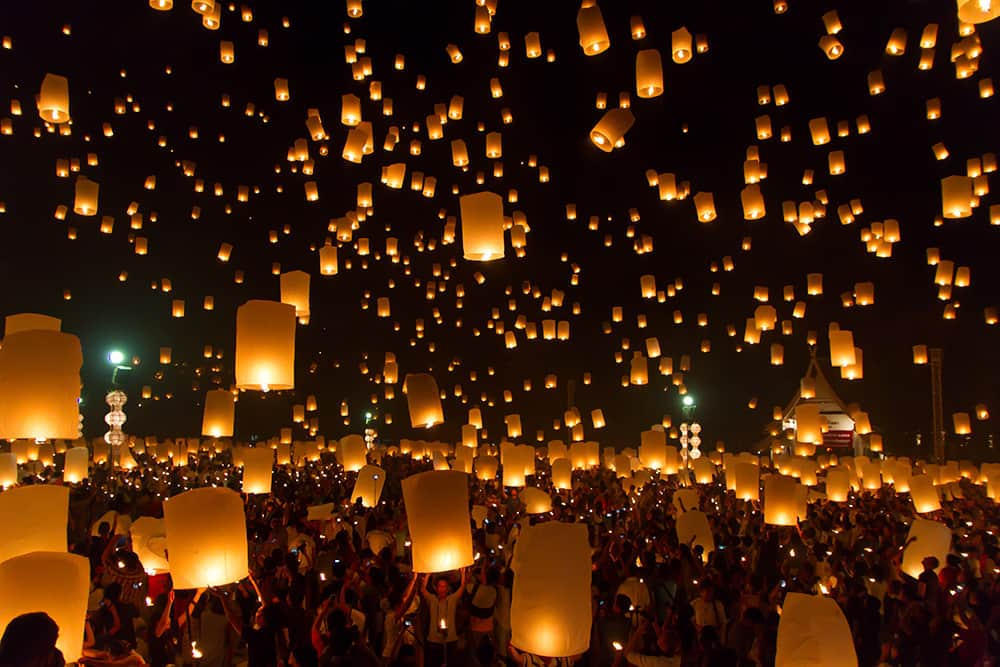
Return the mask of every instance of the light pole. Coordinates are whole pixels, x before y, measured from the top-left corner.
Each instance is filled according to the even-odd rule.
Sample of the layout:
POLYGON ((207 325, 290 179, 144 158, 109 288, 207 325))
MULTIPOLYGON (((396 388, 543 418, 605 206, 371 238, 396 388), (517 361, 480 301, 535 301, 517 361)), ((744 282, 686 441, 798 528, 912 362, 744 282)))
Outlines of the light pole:
POLYGON ((683 417, 686 421, 691 419, 697 406, 694 397, 689 394, 685 394, 681 400, 682 406, 682 413, 683 417))
POLYGON ((112 377, 112 390, 106 394, 105 400, 110 409, 103 419, 109 428, 104 437, 105 442, 110 446, 109 457, 112 469, 120 457, 120 449, 125 440, 122 427, 127 420, 123 408, 127 401, 127 395, 118 388, 118 371, 132 371, 132 364, 125 365, 126 355, 120 350, 115 349, 110 351, 107 356, 107 360, 114 367, 112 377))

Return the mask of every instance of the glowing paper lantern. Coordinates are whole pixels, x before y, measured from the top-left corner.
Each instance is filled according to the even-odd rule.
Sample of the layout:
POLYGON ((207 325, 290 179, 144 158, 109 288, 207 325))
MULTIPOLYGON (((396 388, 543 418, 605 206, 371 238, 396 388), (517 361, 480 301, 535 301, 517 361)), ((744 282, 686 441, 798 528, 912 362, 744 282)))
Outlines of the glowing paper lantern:
POLYGON ((168 559, 174 587, 179 590, 225 585, 245 578, 248 571, 246 520, 243 502, 238 492, 225 488, 205 487, 191 490, 170 498, 163 503, 166 532, 169 546, 168 559))
POLYGON ((676 521, 676 530, 679 544, 689 544, 693 547, 699 545, 703 547, 703 560, 707 559, 709 552, 714 551, 714 537, 706 514, 698 510, 689 510, 678 515, 676 521))
POLYGON ((4 632, 11 621, 22 614, 43 611, 56 622, 59 630, 56 646, 68 663, 78 661, 81 656, 90 587, 90 565, 87 558, 66 553, 36 551, 0 562, 0 633, 4 632))
POLYGON ((65 483, 79 483, 88 477, 90 453, 86 447, 73 447, 66 451, 64 464, 63 479, 65 483))
POLYGON ((361 435, 351 434, 340 439, 336 453, 338 460, 346 471, 353 472, 359 471, 367 464, 367 446, 365 440, 361 435))
POLYGON ((715 465, 709 458, 696 458, 692 465, 694 475, 696 483, 703 484, 710 484, 714 481, 715 465))
POLYGON ((913 578, 918 578, 924 570, 922 562, 926 557, 936 557, 943 566, 946 562, 946 557, 950 550, 952 538, 952 531, 946 524, 916 517, 911 524, 907 537, 907 542, 916 537, 904 550, 901 570, 913 578))
POLYGON ((7 488, 16 485, 18 481, 17 456, 13 453, 2 453, 0 456, 0 487, 7 488))
POLYGON ((0 561, 36 551, 63 552, 67 551, 67 534, 69 499, 69 488, 42 484, 11 488, 0 494, 0 524, 4 526, 4 539, 0 541, 0 561))
POLYGON ((942 197, 942 214, 944 218, 951 219, 965 218, 971 215, 973 197, 972 180, 969 176, 954 175, 941 179, 942 197))
POLYGON ((338 272, 338 264, 337 247, 328 243, 319 249, 320 271, 321 275, 336 275, 338 272))
POLYGON ((792 478, 779 475, 772 475, 765 480, 764 493, 764 522, 769 525, 788 526, 796 526, 798 511, 796 497, 796 490, 799 485, 792 478))
POLYGON ((1000 4, 994 0, 957 0, 958 17, 961 22, 972 24, 984 23, 992 20, 1000 16, 1000 4))
POLYGON ((835 600, 829 597, 808 595, 799 593, 788 593, 785 597, 778 626, 775 663, 776 667, 796 667, 807 665, 814 667, 855 667, 858 663, 853 640, 846 618, 835 600))
POLYGON ((572 468, 570 460, 565 458, 561 458, 551 462, 551 475, 553 486, 557 489, 572 489, 572 468))
MULTIPOLYGON (((755 464, 744 461, 736 461, 733 466, 733 473, 735 485, 735 494, 738 499, 755 501, 759 499, 759 467, 755 464)), ((730 472, 727 469, 727 478, 730 472)))
POLYGON ((589 648, 591 629, 591 555, 586 526, 582 524, 545 523, 524 528, 517 542, 511 564, 515 574, 511 602, 511 643, 520 650, 540 656, 567 657, 583 653, 589 648))
POLYGON ((243 453, 243 474, 242 487, 245 494, 270 494, 272 486, 272 474, 275 461, 275 451, 268 447, 256 447, 254 448, 244 448, 243 453))
POLYGON ((851 474, 848 470, 841 468, 830 468, 826 474, 826 491, 827 499, 834 502, 847 502, 849 493, 851 474))
POLYGON ((413 571, 420 573, 433 573, 454 570, 470 565, 474 562, 471 536, 467 477, 465 473, 450 470, 423 472, 401 480, 402 490, 412 548, 413 571))
POLYGON ((831 330, 829 334, 831 365, 837 367, 850 366, 856 363, 853 335, 850 331, 842 330, 831 330))
POLYGON ((439 389, 433 376, 423 373, 406 374, 403 385, 403 390, 406 395, 412 428, 420 427, 429 428, 444 421, 439 389))
POLYGON ((610 46, 610 42, 601 11, 597 4, 593 2, 590 6, 580 7, 577 16, 577 24, 579 35, 579 43, 585 55, 590 56, 597 55, 607 50, 610 46))
POLYGON ((310 275, 303 271, 291 271, 280 275, 281 302, 295 306, 296 317, 300 319, 308 319, 310 312, 310 275))
POLYGON ((644 431, 640 434, 641 440, 639 451, 639 457, 644 467, 656 470, 664 468, 666 461, 666 433, 661 430, 649 430, 644 431))
POLYGON ((636 90, 639 98, 653 98, 663 94, 663 68, 660 54, 657 49, 646 49, 638 52, 636 56, 636 90))
POLYGON ((83 176, 78 176, 75 185, 74 213, 83 216, 92 216, 97 213, 99 184, 83 176))
POLYGON ((146 516, 142 516, 132 523, 130 529, 133 552, 137 555, 144 570, 149 574, 156 574, 169 571, 169 564, 165 557, 166 539, 166 530, 164 520, 146 516))
POLYGON ((535 487, 526 487, 521 492, 519 498, 526 508, 526 513, 531 514, 544 514, 552 511, 552 499, 550 495, 535 487))
POLYGON ((61 319, 41 314, 33 313, 19 313, 6 316, 5 321, 5 335, 31 330, 38 330, 61 331, 61 319))
POLYGON ((237 309, 236 326, 236 384, 241 389, 268 391, 272 389, 283 390, 294 388, 295 331, 296 308, 288 304, 262 300, 250 300, 237 309))
POLYGON ((954 432, 958 435, 967 435, 971 433, 971 425, 970 414, 963 412, 959 412, 952 415, 953 419, 954 432))
POLYGON ((796 441, 808 444, 818 444, 822 442, 822 431, 821 420, 818 403, 800 403, 795 407, 796 429, 796 441))
POLYGON ((939 497, 932 478, 927 474, 911 476, 909 482, 911 498, 913 502, 915 510, 919 513, 930 513, 941 509, 939 497))
POLYGON ((82 353, 79 340, 76 336, 56 331, 30 330, 7 334, 0 349, 0 438, 11 440, 21 438, 40 440, 60 438, 75 439, 80 436, 80 419, 78 406, 81 382, 79 372, 82 365, 82 353))
POLYGON ((39 116, 45 121, 58 124, 64 123, 70 120, 69 105, 69 94, 68 79, 62 76, 47 73, 43 80, 38 98, 38 106, 39 116))
POLYGON ((475 458, 474 466, 477 479, 484 481, 495 480, 499 463, 495 456, 479 456, 475 458))
POLYGON ((503 211, 503 202, 501 196, 491 192, 481 192, 460 197, 460 202, 464 257, 469 260, 484 261, 503 258, 505 253, 503 232, 504 228, 503 211))
POLYGON ((363 507, 375 507, 379 502, 385 482, 386 475, 384 470, 374 465, 364 465, 358 472, 357 478, 350 499, 353 504, 360 497, 363 507))
POLYGON ((684 26, 676 30, 671 33, 671 49, 673 61, 678 64, 684 64, 691 60, 693 54, 692 45, 692 35, 684 26))
POLYGON ((700 499, 697 490, 690 488, 683 488, 674 492, 672 500, 676 508, 681 512, 685 512, 699 509, 700 499))
POLYGON ((229 437, 233 436, 235 405, 232 392, 219 389, 206 392, 203 416, 202 435, 209 436, 214 438, 229 437))
POLYGON ((611 152, 619 142, 624 141, 624 136, 634 123, 635 118, 628 109, 616 108, 607 111, 590 132, 591 141, 600 149, 605 152, 611 152))

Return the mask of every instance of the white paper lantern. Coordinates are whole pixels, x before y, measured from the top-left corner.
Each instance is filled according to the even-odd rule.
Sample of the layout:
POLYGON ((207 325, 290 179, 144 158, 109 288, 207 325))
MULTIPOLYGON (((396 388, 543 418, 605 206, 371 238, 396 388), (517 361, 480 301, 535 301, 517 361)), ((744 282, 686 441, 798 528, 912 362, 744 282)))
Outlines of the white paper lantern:
POLYGON ((433 573, 454 570, 474 563, 469 508, 468 480, 464 472, 450 471, 431 471, 412 475, 402 480, 402 490, 412 547, 413 571, 421 573, 433 573))
POLYGON ((520 650, 539 656, 554 657, 576 656, 589 648, 591 629, 591 553, 586 526, 582 524, 545 523, 524 528, 517 542, 511 564, 515 574, 511 602, 511 643, 520 650))
POLYGON ((0 635, 4 632, 11 620, 25 613, 44 612, 54 620, 59 629, 56 648, 61 651, 67 663, 78 661, 81 656, 90 585, 90 565, 87 558, 62 552, 34 551, 0 562, 0 635))
POLYGON ((179 590, 225 585, 245 578, 248 571, 248 554, 246 524, 243 502, 238 492, 225 488, 205 487, 191 490, 169 498, 163 505, 167 539, 169 544, 168 559, 174 587, 179 590))

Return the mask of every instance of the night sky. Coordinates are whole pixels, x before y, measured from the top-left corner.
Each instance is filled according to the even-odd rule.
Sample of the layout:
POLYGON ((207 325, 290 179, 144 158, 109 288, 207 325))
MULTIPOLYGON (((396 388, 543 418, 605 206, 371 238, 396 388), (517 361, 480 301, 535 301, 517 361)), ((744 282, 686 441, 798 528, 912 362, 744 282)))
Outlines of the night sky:
MULTIPOLYGON (((774 407, 790 401, 809 360, 808 331, 817 332, 820 365, 842 398, 866 411, 890 454, 930 455, 930 368, 912 365, 911 346, 924 343, 944 349, 944 413, 950 434, 952 412, 974 413, 977 403, 1000 411, 998 327, 986 324, 983 308, 1000 305, 1000 227, 989 224, 995 194, 984 194, 970 217, 934 225, 941 212, 941 177, 966 174, 966 160, 1000 150, 996 98, 979 98, 979 82, 994 75, 999 24, 980 24, 978 70, 960 81, 949 55, 960 39, 954 2, 791 2, 787 13, 776 15, 772 2, 599 2, 612 46, 589 58, 578 45, 575 2, 500 0, 488 35, 473 32, 474 2, 368 0, 361 18, 348 20, 343 2, 273 2, 223 6, 221 29, 207 30, 185 0, 163 13, 136 2, 2 3, 0 33, 11 47, 0 50, 0 115, 13 131, 0 136, 0 285, 0 314, 38 312, 55 316, 83 342, 83 424, 87 437, 103 435, 104 394, 111 384, 108 350, 121 349, 141 362, 119 378, 128 395, 126 433, 181 437, 199 435, 204 391, 232 385, 236 307, 250 299, 280 299, 272 263, 312 273, 310 323, 297 329, 295 392, 244 393, 237 405, 236 438, 269 437, 291 423, 291 405, 317 396, 321 434, 331 439, 362 430, 366 410, 375 413, 381 438, 457 439, 469 407, 482 406, 490 443, 503 438, 503 415, 520 413, 527 441, 570 438, 552 422, 563 417, 571 384, 590 439, 626 447, 667 414, 680 423, 679 389, 650 362, 650 384, 622 388, 632 354, 654 335, 677 370, 685 353, 692 363, 682 382, 696 401, 705 449, 722 439, 730 450, 748 449, 763 437, 774 407), (461 238, 444 245, 445 216, 458 216, 458 195, 486 190, 503 195, 505 216, 523 212, 530 227, 523 259, 507 244, 505 259, 484 263, 463 260, 461 238), (431 371, 447 395, 444 425, 419 433, 412 431, 400 385, 390 401, 377 381, 386 351, 396 353, 401 373, 431 371), (370 239, 372 255, 357 257, 355 242, 339 243, 340 274, 321 277, 316 249, 334 235, 327 224, 355 210, 357 183, 374 185, 374 209, 352 237, 370 239), (744 322, 756 309, 754 287, 766 286, 780 321, 792 318, 785 285, 808 307, 789 335, 767 331, 758 345, 743 344, 744 322), (594 107, 601 91, 612 109, 627 91, 635 119, 623 148, 604 154, 587 137, 604 112, 594 107), (69 78, 72 133, 47 132, 33 100, 47 71, 69 78), (374 152, 355 165, 339 157, 349 128, 340 123, 341 95, 361 97, 363 119, 373 123, 374 152), (513 351, 487 324, 495 307, 508 331, 517 318, 570 320, 570 341, 527 340, 520 330, 513 351), (692 200, 661 201, 644 174, 673 172, 695 192, 713 192, 718 218, 700 224, 692 200), (845 382, 829 363, 828 324, 851 330, 864 355, 864 379, 845 382), (762 221, 745 221, 739 204, 749 146, 758 146, 768 177, 760 183, 768 211, 762 221), (654 47, 662 52, 665 94, 640 100, 635 93, 635 53, 654 47), (75 174, 57 176, 57 159, 79 159, 80 173, 101 184, 98 216, 73 215, 75 174), (940 301, 927 247, 971 271, 971 285, 940 301), (902 238, 888 259, 866 252, 862 229, 885 219, 898 219, 902 238), (782 201, 813 202, 823 190, 829 203, 804 237, 782 218, 782 201), (296 139, 307 139, 306 113, 319 108, 328 141, 308 141, 314 174, 285 157, 296 139), (464 97, 464 118, 446 122, 443 140, 428 141, 423 119, 456 94, 464 97), (670 33, 684 25, 709 47, 682 66, 670 60, 670 33), (845 54, 831 62, 816 45, 825 32, 821 14, 835 8, 840 16, 845 54), (363 38, 374 74, 354 81, 344 50, 363 38), (684 287, 662 303, 640 297, 640 275, 655 274, 658 290, 680 279, 684 287), (929 22, 939 25, 932 69, 919 70, 921 32, 929 22), (867 281, 875 283, 875 305, 844 308, 840 295, 867 281), (407 162, 405 188, 396 191, 378 183, 383 165, 407 162), (759 105, 758 85, 785 85, 790 103, 759 105), (831 144, 813 146, 807 122, 822 115, 831 127, 831 144), (555 59, 525 57, 524 35, 534 30, 555 59), (438 179, 432 199, 409 189, 414 170, 438 179), (472 161, 466 170, 452 166, 450 141, 464 138, 472 161), (897 27, 907 30, 905 54, 887 56, 886 42, 897 27), (864 204, 852 225, 841 225, 836 209, 855 198, 864 204), (503 158, 485 157, 485 134, 502 132, 503 158), (824 273, 824 295, 806 297, 806 274, 824 273), (368 94, 373 79, 393 102, 392 117, 368 94), (541 300, 555 289, 566 293, 564 306, 543 314, 541 300), (757 140, 754 118, 769 113, 775 137, 757 140), (826 156, 844 150, 846 174, 830 176, 826 156), (403 261, 391 263, 385 255, 385 238, 397 237, 403 261), (872 97, 865 80, 881 69, 887 90, 872 97), (500 31, 510 35, 509 66, 498 66, 500 31), (220 63, 220 39, 235 43, 235 63, 220 63), (290 101, 275 101, 274 78, 289 80, 290 101), (394 152, 383 151, 382 142, 393 124, 401 133, 394 152), (376 298, 391 297, 392 318, 376 318, 376 298), (631 16, 641 16, 648 36, 631 39, 631 16), (137 202, 143 229, 130 230, 129 203, 137 202), (941 119, 927 120, 926 101, 940 98, 941 119), (769 363, 774 341, 784 345, 784 366, 769 363), (607 428, 592 429, 588 413, 601 407, 607 428), (446 284, 432 302, 425 298, 428 279, 446 284), (305 201, 304 182, 318 183, 319 201, 305 201), (615 305, 623 307, 624 319, 603 333, 615 305), (654 251, 637 255, 635 241, 651 236, 654 251), (148 256, 133 253, 134 237, 148 238, 148 256), (227 264, 215 258, 222 242, 234 245, 227 264), (943 141, 951 157, 936 161, 931 146, 943 141), (185 300, 185 318, 170 317, 174 299, 185 300), (111 235, 99 232, 102 215, 115 218, 111 235), (462 63, 449 62, 447 44, 461 48, 462 63), (492 77, 501 79, 503 97, 490 97, 492 77), (172 363, 160 365, 159 348, 172 347, 172 363), (194 178, 182 174, 181 160, 197 163, 194 178), (857 117, 868 116, 871 132, 858 134, 857 117), (958 308, 956 320, 941 317, 948 302, 958 308), (240 185, 251 189, 248 203, 236 201, 240 185), (558 388, 543 389, 547 374, 558 376, 558 388), (849 122, 849 136, 837 137, 837 122, 849 122), (339 416, 342 400, 350 407, 350 425, 339 416), (421 140, 420 156, 407 153, 412 139, 421 140), (912 448, 915 433, 925 434, 922 451, 912 448), (393 69, 396 53, 405 55, 405 70, 393 69), (577 220, 567 220, 566 204, 576 204, 577 220), (202 310, 204 296, 214 296, 214 311, 202 310), (126 101, 126 114, 115 114, 115 98, 126 101), (791 129, 790 143, 777 138, 783 125, 791 129), (416 338, 416 319, 426 324, 424 338, 416 338), (203 359, 206 344, 222 359, 203 359), (456 309, 456 285, 466 294, 456 309)), ((989 458, 995 420, 974 420, 971 440, 949 435, 949 457, 989 458)))

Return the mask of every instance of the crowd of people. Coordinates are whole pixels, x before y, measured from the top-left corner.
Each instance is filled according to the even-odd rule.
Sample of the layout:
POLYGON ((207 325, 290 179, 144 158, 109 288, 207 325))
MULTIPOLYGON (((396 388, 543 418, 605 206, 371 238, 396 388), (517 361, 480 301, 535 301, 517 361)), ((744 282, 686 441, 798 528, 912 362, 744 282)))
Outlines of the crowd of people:
MULTIPOLYGON (((458 571, 428 576, 412 573, 401 478, 432 468, 430 461, 398 455, 380 458, 387 478, 378 507, 368 508, 352 497, 353 476, 332 462, 275 468, 271 494, 245 497, 250 566, 245 580, 210 590, 172 590, 169 574, 148 575, 114 520, 92 525, 111 509, 123 517, 162 516, 162 499, 191 487, 215 484, 240 489, 240 474, 225 454, 179 467, 151 463, 127 472, 101 468, 71 492, 70 531, 72 550, 91 559, 93 590, 87 617, 84 660, 88 665, 179 665, 271 667, 492 665, 765 666, 775 664, 783 598, 789 592, 829 595, 836 600, 849 625, 859 663, 864 667, 986 666, 1000 651, 1000 567, 997 555, 998 511, 981 487, 962 480, 963 497, 945 501, 931 518, 949 525, 955 537, 945 563, 928 557, 917 580, 901 571, 909 524, 916 515, 909 497, 886 486, 876 492, 856 491, 845 504, 816 499, 796 527, 764 525, 760 504, 736 499, 719 476, 713 484, 692 484, 711 525, 715 548, 679 542, 675 525, 680 508, 672 496, 682 485, 677 475, 625 488, 613 470, 574 471, 573 490, 554 491, 540 459, 534 485, 552 493, 552 512, 529 516, 516 490, 470 478, 470 505, 486 508, 472 523, 475 564, 458 571), (547 520, 587 524, 592 550, 592 625, 589 649, 580 655, 556 658, 527 654, 511 644, 511 595, 517 579, 509 564, 523 526, 547 520), (309 507, 333 502, 335 511, 316 521, 309 507)), ((54 665, 45 617, 17 621, 35 628, 31 647, 13 622, 0 642, 0 664, 54 665), (18 663, 17 657, 33 650, 38 657, 18 663)))

